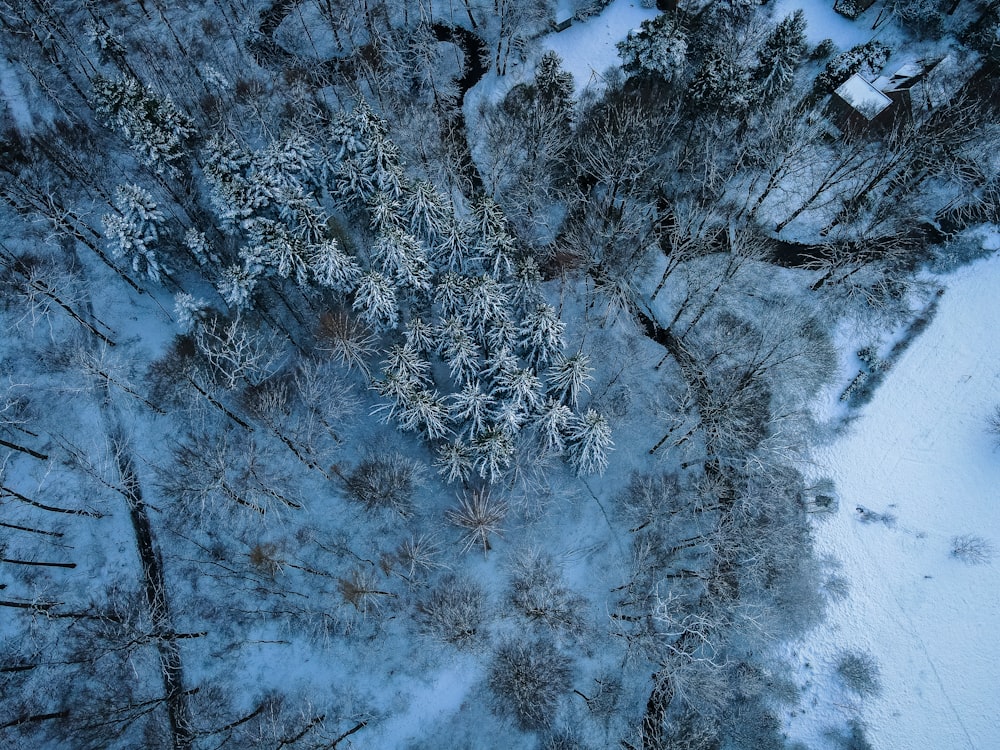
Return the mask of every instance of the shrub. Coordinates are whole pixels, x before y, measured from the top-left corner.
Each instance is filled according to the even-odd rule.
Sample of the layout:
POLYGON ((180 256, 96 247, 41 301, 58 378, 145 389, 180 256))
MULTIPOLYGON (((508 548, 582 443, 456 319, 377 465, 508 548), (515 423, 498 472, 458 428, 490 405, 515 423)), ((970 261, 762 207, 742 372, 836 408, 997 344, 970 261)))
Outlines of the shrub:
POLYGON ((510 601, 518 610, 531 619, 568 632, 577 633, 582 629, 582 615, 587 601, 568 587, 555 563, 550 557, 532 552, 519 555, 514 564, 510 601))
POLYGON ((836 671, 846 687, 861 696, 875 695, 880 692, 880 670, 875 657, 865 651, 849 650, 841 653, 838 659, 836 671))
POLYGON ((552 643, 540 640, 534 641, 512 640, 501 644, 495 652, 489 669, 488 684, 495 699, 495 709, 500 713, 512 717, 520 728, 527 731, 545 729, 551 726, 560 698, 568 689, 572 672, 570 659, 558 651, 552 643))
POLYGON ((483 588, 473 580, 464 577, 447 576, 441 582, 424 600, 417 605, 417 620, 423 632, 437 639, 461 648, 471 645, 480 633, 486 617, 486 598, 483 588))
POLYGON ((488 487, 465 494, 461 497, 458 509, 447 511, 448 521, 465 531, 462 537, 463 550, 468 551, 473 547, 481 545, 485 554, 492 548, 489 539, 491 535, 500 533, 502 523, 508 512, 507 502, 493 497, 488 487))
POLYGON ((388 509, 405 516, 409 515, 413 496, 422 482, 422 471, 420 465, 396 452, 379 452, 370 455, 363 459, 345 481, 348 490, 351 496, 369 509, 388 509))
POLYGON ((950 556, 968 564, 989 564, 995 555, 995 550, 992 544, 982 537, 971 534, 966 534, 952 537, 950 556))

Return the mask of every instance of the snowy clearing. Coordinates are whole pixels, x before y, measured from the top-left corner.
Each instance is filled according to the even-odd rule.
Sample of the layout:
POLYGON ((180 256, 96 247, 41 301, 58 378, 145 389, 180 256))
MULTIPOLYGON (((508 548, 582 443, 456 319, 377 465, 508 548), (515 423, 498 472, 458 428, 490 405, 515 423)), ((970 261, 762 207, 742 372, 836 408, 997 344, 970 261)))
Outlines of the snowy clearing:
POLYGON ((631 30, 638 29, 642 21, 654 18, 660 13, 654 8, 644 8, 635 0, 614 0, 601 14, 584 22, 577 21, 565 31, 550 34, 540 40, 539 50, 552 49, 563 59, 563 67, 573 74, 578 91, 594 80, 598 80, 609 67, 618 66, 620 61, 616 44, 624 39, 631 30))
POLYGON ((867 41, 878 34, 871 29, 871 23, 878 9, 871 9, 854 22, 833 10, 833 0, 778 0, 773 7, 773 18, 777 20, 785 17, 800 8, 804 11, 807 20, 806 37, 810 43, 815 44, 827 38, 831 39, 840 49, 844 50, 867 41))
POLYGON ((804 643, 792 649, 806 679, 805 714, 790 718, 791 735, 821 748, 823 731, 855 715, 868 729, 868 737, 877 750, 908 750, 914 748, 988 748, 1000 746, 995 708, 1000 702, 996 673, 1000 649, 994 633, 1000 617, 1000 571, 995 564, 968 565, 950 555, 952 537, 976 533, 996 547, 1000 544, 1000 456, 986 430, 986 418, 1000 397, 1000 310, 995 301, 1000 283, 1000 256, 994 255, 950 276, 935 319, 894 367, 872 401, 842 439, 815 454, 817 476, 833 478, 840 496, 839 512, 817 528, 818 552, 843 564, 836 572, 850 582, 849 596, 831 605, 828 620, 804 643), (880 664, 882 693, 863 700, 843 687, 835 674, 837 655, 851 647, 872 653, 880 664), (884 513, 886 522, 864 520, 884 513))

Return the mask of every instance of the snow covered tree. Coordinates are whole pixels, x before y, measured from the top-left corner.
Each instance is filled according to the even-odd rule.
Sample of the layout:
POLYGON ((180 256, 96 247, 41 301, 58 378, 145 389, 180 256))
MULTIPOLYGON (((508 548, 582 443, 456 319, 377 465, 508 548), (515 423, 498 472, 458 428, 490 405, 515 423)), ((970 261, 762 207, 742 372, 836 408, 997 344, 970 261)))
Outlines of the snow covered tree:
POLYGON ((526 360, 530 366, 537 368, 541 367, 551 362, 556 354, 561 350, 565 343, 563 337, 565 326, 559 318, 556 309, 546 303, 539 303, 525 317, 520 332, 520 340, 525 353, 526 360))
POLYGON ((230 227, 236 223, 251 216, 263 205, 261 196, 254 191, 244 172, 251 163, 251 155, 235 140, 214 135, 209 138, 203 152, 204 173, 212 188, 211 197, 213 207, 225 226, 230 227))
POLYGON ((133 271, 143 274, 156 283, 160 280, 161 267, 152 246, 158 240, 158 228, 165 220, 148 190, 134 184, 127 184, 116 188, 114 203, 118 213, 104 215, 103 221, 113 254, 130 261, 133 271))
POLYGON ((732 50, 715 48, 708 55, 692 80, 687 92, 688 100, 694 111, 699 114, 718 114, 734 116, 744 113, 751 104, 753 94, 748 79, 748 73, 739 63, 732 50))
POLYGON ((206 319, 208 304, 204 299, 196 299, 193 295, 186 293, 178 293, 175 297, 175 313, 177 320, 177 324, 181 331, 186 333, 195 329, 200 322, 206 319))
POLYGON ((379 331, 396 327, 399 313, 395 287, 389 279, 376 271, 372 270, 361 275, 355 294, 353 309, 358 312, 360 318, 363 322, 374 330, 379 331))
POLYGON ((309 268, 316 283, 323 287, 332 289, 342 292, 350 292, 355 288, 361 275, 361 270, 354 258, 342 250, 339 243, 335 239, 330 238, 307 248, 306 255, 309 268))
POLYGON ((534 411, 541 406, 543 398, 542 385, 532 368, 516 368, 505 372, 496 380, 496 392, 510 400, 516 410, 523 413, 534 411))
POLYGON ((481 337, 485 335, 486 326, 498 315, 498 311, 505 310, 509 307, 509 300, 505 287, 493 275, 483 274, 471 280, 466 299, 466 307, 462 312, 464 320, 469 328, 477 332, 481 337))
POLYGON ((806 23, 803 10, 799 9, 792 14, 784 18, 770 33, 757 51, 757 64, 751 72, 751 80, 757 89, 756 98, 758 104, 765 105, 775 96, 787 92, 794 78, 795 71, 807 48, 805 33, 806 23))
POLYGON ((256 217, 247 222, 247 230, 250 240, 249 245, 239 252, 247 267, 262 267, 283 278, 292 277, 299 286, 304 287, 308 284, 308 268, 305 256, 305 247, 289 231, 284 223, 261 217, 256 217))
POLYGON ((477 376, 480 363, 481 350, 460 319, 451 317, 442 327, 440 338, 440 350, 449 367, 451 379, 457 383, 468 383, 477 376))
POLYGON ((461 481, 463 482, 467 480, 473 467, 473 454, 470 448, 460 438, 450 442, 443 443, 439 449, 435 464, 438 468, 438 472, 449 482, 461 481))
POLYGON ((335 119, 331 131, 331 146, 337 151, 329 160, 333 166, 329 179, 331 192, 338 199, 351 207, 363 207, 379 192, 394 200, 402 198, 404 178, 398 147, 388 138, 388 129, 386 123, 374 113, 368 105, 362 101, 351 113, 343 113, 335 119))
POLYGON ((435 332, 434 328, 419 316, 414 316, 407 322, 404 333, 407 344, 419 353, 426 354, 436 349, 435 336, 435 332))
POLYGON ((444 222, 444 226, 437 239, 431 247, 431 258, 439 268, 455 272, 460 272, 475 259, 471 252, 471 245, 469 237, 470 229, 466 223, 450 215, 444 222))
POLYGON ((211 264, 218 264, 220 260, 217 254, 212 250, 204 233, 191 226, 185 234, 184 240, 185 244, 199 265, 204 266, 211 264))
POLYGON ((453 213, 446 198, 431 183, 419 179, 405 195, 402 207, 402 214, 408 221, 409 231, 417 237, 421 237, 432 243, 443 234, 453 213))
POLYGON ((378 191, 368 200, 368 210, 370 218, 370 225, 373 230, 381 234, 405 230, 400 201, 390 194, 383 191, 378 191))
POLYGON ((425 387, 431 385, 430 368, 430 363, 421 356, 420 352, 409 344, 397 345, 391 347, 382 363, 384 372, 388 375, 393 375, 403 382, 408 382, 414 387, 425 387))
POLYGON ((220 295, 231 309, 244 310, 251 307, 253 294, 260 276, 254 269, 248 268, 244 265, 232 265, 222 270, 217 287, 220 295))
POLYGON ((549 383, 549 393, 560 403, 577 407, 580 395, 585 390, 589 392, 588 382, 592 377, 592 369, 589 365, 591 359, 581 351, 569 357, 557 354, 554 364, 547 373, 547 379, 549 383))
POLYGON ((284 354, 276 339, 265 332, 253 329, 238 314, 230 320, 217 316, 208 318, 196 326, 193 337, 198 350, 209 364, 216 377, 225 389, 231 390, 241 382, 257 385, 273 375, 277 370, 283 358, 284 354))
POLYGON ((569 452, 570 462, 579 474, 602 474, 608 464, 607 454, 613 447, 610 425, 604 416, 592 409, 588 409, 582 417, 577 417, 569 437, 569 452))
POLYGON ((572 673, 572 661, 548 641, 511 640, 501 644, 494 653, 488 675, 488 684, 494 697, 496 710, 511 717, 523 731, 535 731, 549 727, 554 723, 556 710, 562 695, 570 692, 572 673))
POLYGON ((512 435, 503 429, 490 429, 474 439, 472 446, 474 453, 474 467, 482 478, 493 484, 499 482, 507 468, 511 465, 515 451, 515 445, 512 435))
POLYGON ((483 391, 479 382, 474 380, 466 383, 461 390, 450 395, 451 405, 451 420, 457 424, 465 423, 465 432, 474 439, 485 431, 487 424, 492 418, 495 401, 491 395, 483 391))
POLYGON ((655 75, 669 82, 679 79, 684 72, 688 44, 686 34, 676 13, 664 12, 653 19, 642 22, 639 30, 630 32, 625 40, 617 44, 619 55, 623 61, 623 68, 633 74, 655 75))
POLYGON ((152 167, 158 173, 177 171, 174 164, 182 155, 185 141, 194 134, 193 121, 176 107, 169 98, 160 96, 131 76, 113 80, 99 74, 93 78, 94 94, 97 112, 122 133, 142 162, 152 167))
POLYGON ((562 67, 564 61, 554 51, 549 50, 544 53, 536 66, 534 84, 536 96, 540 104, 550 108, 557 112, 566 126, 570 124, 574 116, 575 98, 575 88, 572 74, 567 71, 562 67))
POLYGON ((849 50, 838 55, 829 61, 822 72, 816 78, 814 87, 816 92, 821 95, 831 92, 851 76, 857 73, 866 73, 874 75, 879 72, 889 59, 891 51, 886 45, 877 40, 872 40, 866 43, 857 45, 849 50))
POLYGON ((534 426, 544 452, 559 454, 565 450, 567 437, 570 433, 573 422, 573 414, 569 407, 549 397, 534 419, 534 426))
POLYGON ((378 236, 371 250, 373 259, 385 276, 393 279, 399 287, 420 291, 428 291, 431 287, 431 272, 426 250, 421 242, 411 234, 395 231, 378 236))
POLYGON ((438 392, 425 388, 421 388, 408 393, 399 403, 399 409, 396 416, 400 428, 404 430, 421 430, 429 441, 447 437, 450 433, 447 423, 448 417, 448 409, 444 400, 438 392))
POLYGON ((469 278, 454 272, 449 271, 441 275, 434 288, 433 297, 435 304, 440 306, 442 318, 446 319, 465 315, 467 311, 467 300, 470 284, 469 278))

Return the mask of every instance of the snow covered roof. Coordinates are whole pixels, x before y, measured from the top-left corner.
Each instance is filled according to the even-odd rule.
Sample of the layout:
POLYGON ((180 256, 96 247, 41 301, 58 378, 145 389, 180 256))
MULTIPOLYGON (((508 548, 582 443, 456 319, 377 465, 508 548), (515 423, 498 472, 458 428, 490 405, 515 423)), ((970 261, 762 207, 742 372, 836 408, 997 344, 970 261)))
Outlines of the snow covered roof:
POLYGON ((892 100, 859 75, 855 73, 835 90, 836 95, 842 99, 868 120, 872 120, 892 104, 892 100))

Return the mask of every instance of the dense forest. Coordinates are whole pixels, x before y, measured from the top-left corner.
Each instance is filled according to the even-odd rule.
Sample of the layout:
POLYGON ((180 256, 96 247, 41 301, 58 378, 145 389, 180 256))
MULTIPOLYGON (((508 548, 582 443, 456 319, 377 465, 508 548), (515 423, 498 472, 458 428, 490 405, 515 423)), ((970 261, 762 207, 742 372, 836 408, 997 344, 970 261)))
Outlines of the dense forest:
MULTIPOLYGON (((0 744, 13 748, 470 748, 791 749, 782 718, 799 710, 800 681, 779 647, 812 627, 846 584, 812 549, 813 521, 836 501, 835 489, 802 473, 810 445, 832 437, 809 408, 821 389, 838 389, 847 421, 933 310, 939 288, 925 275, 977 257, 976 226, 1000 220, 998 2, 887 0, 858 19, 889 31, 850 49, 808 42, 803 11, 781 17, 755 0, 682 0, 654 8, 616 45, 620 63, 582 82, 546 44, 562 21, 585 26, 607 10, 596 0, 559 4, 513 0, 116 0, 0 0, 0 320, 0 744), (846 323, 868 343, 844 380, 835 332, 846 323), (904 331, 895 349, 875 346, 885 330, 904 331)), ((863 698, 878 677, 870 653, 845 653, 838 667, 846 687, 863 698)), ((830 748, 870 748, 861 725, 849 715, 827 731, 830 748)))

